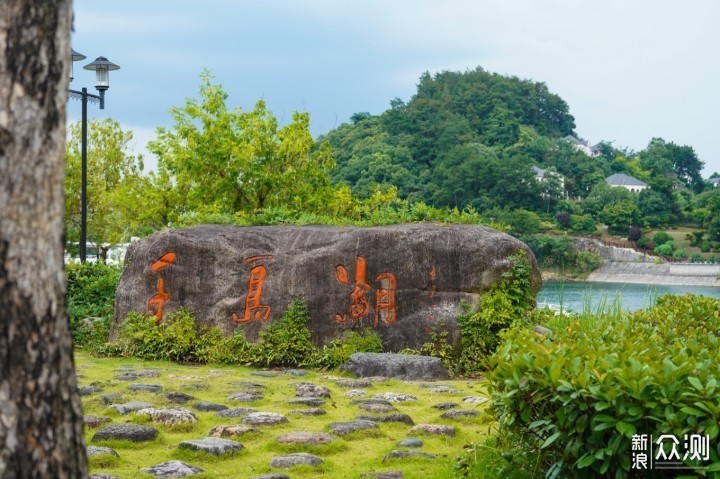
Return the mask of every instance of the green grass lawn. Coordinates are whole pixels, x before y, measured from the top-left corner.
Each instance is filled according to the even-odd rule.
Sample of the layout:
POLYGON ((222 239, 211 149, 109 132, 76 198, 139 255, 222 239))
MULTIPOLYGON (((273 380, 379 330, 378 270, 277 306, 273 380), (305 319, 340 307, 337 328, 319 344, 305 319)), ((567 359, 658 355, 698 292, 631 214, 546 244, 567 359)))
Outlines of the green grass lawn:
POLYGON ((397 412, 407 414, 418 424, 427 423, 453 425, 456 431, 456 436, 418 436, 425 444, 417 450, 436 456, 435 460, 421 458, 382 460, 391 450, 400 449, 395 443, 407 437, 411 426, 400 423, 378 423, 379 430, 337 438, 333 443, 321 446, 285 446, 275 440, 279 435, 292 431, 328 432, 330 422, 354 420, 360 414, 374 414, 357 408, 345 394, 349 390, 336 384, 339 373, 310 371, 303 378, 281 373, 271 378, 252 375, 258 369, 214 365, 190 366, 166 362, 97 358, 80 351, 75 353, 80 386, 99 386, 103 391, 82 397, 84 414, 110 418, 113 423, 135 423, 155 426, 161 434, 154 441, 139 444, 120 441, 93 443, 91 439, 98 429, 86 428, 86 444, 112 447, 120 458, 105 456, 90 458, 91 473, 104 473, 123 479, 154 477, 141 470, 171 460, 181 460, 206 471, 193 478, 248 478, 272 472, 286 472, 291 478, 359 478, 361 473, 399 470, 408 478, 452 478, 452 468, 464 445, 482 440, 493 421, 484 411, 487 403, 479 406, 462 402, 466 396, 487 396, 486 383, 481 380, 457 380, 438 383, 455 387, 458 393, 432 392, 420 382, 389 381, 372 383, 365 398, 384 392, 400 392, 414 395, 418 401, 396 403, 397 412), (235 455, 220 457, 178 450, 177 446, 183 440, 204 438, 215 425, 241 425, 240 418, 220 418, 213 412, 196 411, 191 405, 200 400, 223 404, 229 407, 245 407, 284 414, 290 422, 276 426, 257 427, 261 432, 232 438, 244 445, 244 449, 235 455), (121 416, 102 401, 100 395, 122 393, 120 402, 141 401, 160 407, 182 406, 195 413, 199 422, 189 427, 167 428, 150 422, 149 417, 131 413, 121 416), (294 384, 302 381, 329 387, 332 396, 323 407, 328 414, 320 416, 306 416, 289 413, 303 407, 286 403, 295 396, 294 384), (325 459, 319 467, 300 466, 289 470, 273 469, 268 465, 272 457, 292 452, 310 452, 325 459), (227 396, 243 388, 230 384, 243 381, 264 385, 264 399, 249 403, 230 403, 227 396), (439 418, 443 411, 431 407, 439 402, 458 402, 461 409, 474 409, 480 412, 479 418, 456 420, 439 418), (160 375, 131 382, 117 379, 119 371, 127 369, 156 369, 160 375), (183 405, 172 404, 164 395, 174 391, 184 392, 197 398, 183 405), (138 383, 163 385, 161 393, 133 392, 128 387, 138 383))

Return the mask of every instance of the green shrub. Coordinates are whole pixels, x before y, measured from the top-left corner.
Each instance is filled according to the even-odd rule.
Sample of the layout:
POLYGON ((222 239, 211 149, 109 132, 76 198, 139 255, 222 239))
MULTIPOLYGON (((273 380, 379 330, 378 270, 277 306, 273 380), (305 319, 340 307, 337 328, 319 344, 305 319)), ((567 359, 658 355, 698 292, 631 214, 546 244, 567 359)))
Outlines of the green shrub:
POLYGON ((306 324, 310 319, 309 311, 307 305, 302 300, 294 300, 285 314, 277 321, 270 325, 260 333, 260 338, 257 347, 257 357, 255 361, 263 366, 304 366, 312 364, 318 352, 311 340, 311 334, 306 324))
MULTIPOLYGON (((526 444, 543 451, 542 462, 545 470, 559 477, 628 477, 630 471, 631 439, 634 434, 673 434, 681 439, 686 434, 708 434, 713 445, 718 441, 720 406, 717 401, 720 364, 716 359, 720 343, 720 300, 698 296, 662 296, 652 308, 628 314, 601 315, 591 318, 556 316, 549 322, 554 338, 540 337, 527 327, 510 330, 491 361, 494 368, 489 374, 493 399, 492 410, 499 422, 526 444)), ((717 448, 710 446, 712 470, 720 470, 720 455, 717 448)), ((686 460, 687 465, 698 465, 686 460)))
POLYGON ((673 254, 674 247, 672 242, 668 242, 655 247, 654 252, 659 255, 668 256, 672 256, 673 254))
POLYGON ((657 245, 661 245, 666 243, 670 241, 672 241, 672 239, 669 234, 665 231, 659 231, 654 234, 653 238, 653 242, 657 245))
POLYGON ((324 346, 316 362, 315 366, 329 368, 334 368, 338 367, 347 361, 353 353, 360 352, 382 352, 382 340, 377 332, 367 329, 359 332, 353 331, 346 331, 341 337, 329 343, 324 346))
POLYGON ((67 284, 68 290, 67 294, 69 318, 73 340, 75 346, 93 348, 107 341, 110 323, 114 311, 115 293, 122 271, 122 267, 118 266, 86 262, 66 264, 67 284))

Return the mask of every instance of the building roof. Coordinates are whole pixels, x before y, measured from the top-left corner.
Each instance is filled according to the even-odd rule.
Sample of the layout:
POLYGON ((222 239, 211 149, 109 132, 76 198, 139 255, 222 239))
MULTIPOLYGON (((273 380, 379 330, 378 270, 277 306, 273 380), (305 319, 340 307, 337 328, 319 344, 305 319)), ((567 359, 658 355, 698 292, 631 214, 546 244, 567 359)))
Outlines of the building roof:
POLYGON ((611 186, 640 186, 647 187, 648 184, 634 177, 621 173, 617 173, 610 176, 605 179, 606 183, 611 186))
POLYGON ((536 166, 532 166, 533 171, 535 172, 535 176, 538 177, 543 177, 546 171, 546 170, 540 168, 536 166))
POLYGON ((715 178, 710 178, 709 181, 710 183, 715 185, 720 184, 720 177, 713 177, 715 178))
POLYGON ((562 138, 562 139, 577 145, 583 145, 588 146, 588 142, 579 139, 572 135, 568 135, 562 138))

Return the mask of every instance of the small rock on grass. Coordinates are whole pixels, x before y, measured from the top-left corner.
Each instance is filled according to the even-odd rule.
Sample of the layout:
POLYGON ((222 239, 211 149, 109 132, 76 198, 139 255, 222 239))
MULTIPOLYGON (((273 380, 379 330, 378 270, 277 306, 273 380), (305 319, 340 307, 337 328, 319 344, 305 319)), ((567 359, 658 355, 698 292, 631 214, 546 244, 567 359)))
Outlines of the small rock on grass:
POLYGON ((154 406, 148 403, 137 401, 132 401, 127 403, 110 405, 110 408, 122 415, 148 408, 152 408, 154 406))
POLYGON ((358 431, 370 429, 376 429, 378 428, 377 424, 371 421, 363 420, 355 420, 357 421, 343 422, 336 422, 330 423, 329 427, 332 432, 339 435, 346 435, 358 431))
POLYGON ((224 405, 211 402, 203 401, 199 401, 193 404, 193 408, 203 412, 214 411, 218 412, 219 411, 223 411, 228 409, 228 407, 224 405))
POLYGON ((383 463, 390 459, 394 459, 417 458, 436 459, 436 456, 426 453, 419 451, 393 450, 387 455, 383 458, 383 463))
POLYGON ((361 474, 361 479, 402 479, 405 477, 401 471, 386 471, 384 472, 380 472, 376 473, 372 472, 366 473, 361 474))
POLYGON ((262 393, 254 389, 249 389, 244 391, 240 391, 232 394, 227 398, 228 401, 249 402, 260 400, 264 397, 262 393))
POLYGON ((324 405, 325 401, 324 399, 316 397, 303 397, 299 398, 293 398, 288 400, 287 402, 292 405, 303 405, 313 407, 318 407, 324 405))
POLYGON ((316 385, 308 383, 301 383, 296 386, 296 396, 303 398, 331 398, 330 391, 327 387, 321 386, 316 385))
POLYGON ((321 445, 328 444, 334 441, 336 439, 329 434, 320 432, 298 431, 294 431, 282 435, 276 438, 276 441, 283 444, 321 445))
POLYGON ((85 415, 84 418, 84 424, 90 428, 97 428, 106 423, 111 422, 111 419, 107 417, 100 417, 92 415, 85 415))
POLYGON ((454 419, 469 418, 473 418, 478 417, 479 413, 477 411, 467 410, 452 410, 441 414, 440 418, 447 419, 454 419))
POLYGON ((233 408, 227 408, 227 407, 219 411, 216 414, 217 417, 226 418, 235 418, 247 416, 248 414, 258 412, 257 410, 249 408, 239 408, 241 407, 233 408))
POLYGON ((150 408, 139 410, 137 414, 150 416, 152 421, 161 423, 166 427, 184 424, 194 424, 198 423, 197 417, 190 411, 181 407, 174 407, 170 408, 150 408))
POLYGON ((378 413, 389 413, 398 410, 393 406, 388 404, 368 403, 358 404, 358 408, 365 410, 369 412, 378 413))
POLYGON ((294 410, 290 411, 290 414, 296 414, 308 416, 314 416, 325 415, 328 413, 324 409, 316 407, 311 408, 298 410, 294 410))
POLYGON ((226 426, 222 425, 214 427, 209 433, 209 436, 216 437, 228 437, 239 436, 252 433, 258 433, 261 431, 255 428, 241 425, 233 426, 226 426))
POLYGON ((255 426, 277 425, 278 424, 287 423, 288 421, 286 417, 281 414, 272 412, 256 412, 249 414, 242 419, 243 423, 255 426))
POLYGON ((169 402, 179 404, 184 404, 196 398, 183 392, 173 392, 165 393, 165 397, 169 402))
POLYGON ((490 400, 486 397, 480 396, 471 396, 463 398, 463 402, 471 404, 482 404, 490 400))
POLYGON ((367 388, 371 387, 372 382, 368 379, 351 379, 341 378, 336 381, 336 384, 341 387, 346 388, 356 389, 363 388, 367 388))
POLYGON ((407 438, 398 442, 396 445, 400 447, 410 447, 414 448, 421 447, 423 446, 423 442, 419 439, 415 438, 407 438))
POLYGON ((93 457, 103 455, 109 455, 119 457, 119 454, 114 450, 108 447, 94 446, 86 446, 87 457, 93 457))
POLYGON ((277 456, 271 459, 270 464, 271 467, 280 468, 290 468, 299 465, 303 465, 316 466, 324 462, 322 458, 308 453, 295 453, 281 456, 277 456))
POLYGON ((457 408, 460 406, 458 403, 452 402, 443 402, 432 406, 432 409, 433 408, 445 411, 446 410, 457 408))
POLYGON ((135 442, 146 442, 154 440, 158 434, 158 430, 149 426, 133 424, 111 424, 100 429, 92 438, 91 442, 114 439, 117 440, 129 440, 135 442))
POLYGON ((104 404, 111 404, 116 403, 122 400, 123 396, 121 394, 117 393, 110 393, 100 396, 100 397, 104 404))
POLYGON ((416 424, 407 414, 389 414, 387 415, 378 416, 374 415, 361 415, 357 417, 357 419, 375 422, 381 422, 386 423, 393 422, 402 423, 413 426, 416 424))
POLYGON ((103 392, 103 389, 98 387, 92 386, 82 386, 78 388, 78 392, 80 396, 85 396, 90 395, 96 393, 103 392))
POLYGON ((214 437, 207 437, 202 439, 188 440, 180 442, 178 449, 187 449, 200 452, 205 452, 216 456, 234 453, 243 449, 244 448, 243 444, 231 440, 214 437))
POLYGON ((289 479, 291 478, 287 475, 282 473, 269 473, 271 474, 266 474, 259 476, 255 476, 250 479, 289 479))
POLYGON ((377 400, 384 400, 388 401, 392 403, 398 402, 413 401, 417 401, 417 398, 411 395, 403 393, 387 392, 381 393, 375 395, 372 399, 377 400))
POLYGON ((143 471, 151 474, 160 479, 170 478, 187 477, 204 472, 203 470, 197 467, 189 465, 181 461, 173 460, 148 468, 142 469, 143 471))
POLYGON ((127 388, 134 392, 143 391, 154 393, 160 392, 163 390, 163 386, 158 384, 134 384, 127 388))
POLYGON ((455 436, 455 429, 451 426, 446 425, 428 424, 420 424, 413 427, 409 432, 409 434, 421 434, 423 433, 433 435, 438 435, 455 436))

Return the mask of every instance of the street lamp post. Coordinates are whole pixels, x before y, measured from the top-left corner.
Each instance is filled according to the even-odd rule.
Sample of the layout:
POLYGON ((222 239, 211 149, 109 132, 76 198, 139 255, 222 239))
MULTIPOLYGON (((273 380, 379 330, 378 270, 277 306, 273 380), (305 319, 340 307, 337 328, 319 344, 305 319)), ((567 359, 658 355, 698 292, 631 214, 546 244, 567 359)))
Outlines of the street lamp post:
MULTIPOLYGON (((121 68, 104 57, 99 57, 93 62, 83 67, 87 70, 94 70, 96 74, 96 87, 100 95, 89 94, 84 86, 80 91, 69 89, 70 98, 79 99, 82 103, 81 128, 81 221, 79 250, 81 263, 86 261, 87 227, 87 105, 88 101, 98 103, 100 109, 104 109, 105 92, 109 87, 109 71, 121 68)), ((70 82, 73 78, 73 62, 84 60, 86 56, 71 49, 71 55, 70 82)))

